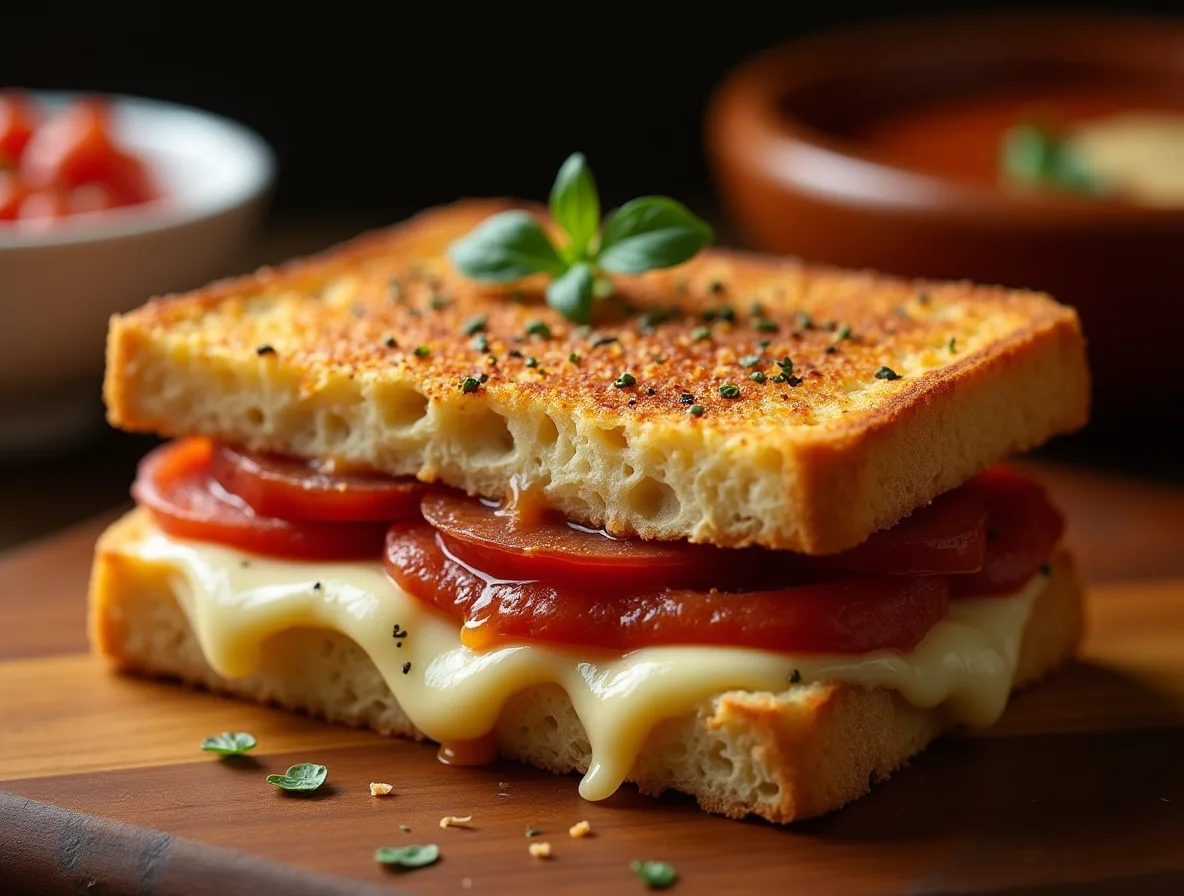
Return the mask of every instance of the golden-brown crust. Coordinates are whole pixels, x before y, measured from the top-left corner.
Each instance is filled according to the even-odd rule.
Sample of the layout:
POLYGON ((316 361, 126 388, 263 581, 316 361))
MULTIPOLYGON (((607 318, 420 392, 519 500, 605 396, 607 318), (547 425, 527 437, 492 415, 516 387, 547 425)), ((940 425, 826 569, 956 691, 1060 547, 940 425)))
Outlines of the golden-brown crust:
MULTIPOLYGON (((892 690, 822 683, 802 687, 795 695, 733 691, 720 695, 701 717, 668 720, 655 728, 631 777, 643 793, 657 795, 670 788, 693 794, 706 811, 738 818, 754 814, 781 824, 827 813, 867 793, 873 783, 882 781, 952 725, 943 709, 918 709, 892 690), (774 800, 723 794, 704 768, 694 765, 687 777, 670 778, 667 746, 695 742, 726 743, 772 786, 774 800)), ((221 692, 403 736, 422 737, 398 707, 360 648, 334 635, 366 671, 350 681, 350 699, 339 704, 300 691, 301 683, 287 670, 293 661, 316 664, 328 651, 296 638, 283 648, 296 655, 283 658, 273 675, 254 673, 242 679, 224 679, 207 666, 172 593, 176 578, 151 573, 147 565, 125 556, 118 547, 139 538, 147 518, 139 509, 115 523, 98 544, 90 597, 92 644, 119 669, 171 676, 221 692), (362 681, 378 682, 382 692, 356 692, 362 681), (151 647, 156 633, 168 649, 151 647), (176 631, 152 631, 167 624, 176 631)), ((1051 560, 1052 574, 1044 591, 1035 598, 1022 641, 1014 687, 1033 683, 1074 653, 1082 636, 1082 591, 1071 556, 1061 548, 1051 560)), ((565 755, 502 742, 504 754, 558 773, 587 770, 588 755, 565 755)), ((505 709, 509 731, 531 730, 532 745, 552 725, 535 725, 526 714, 531 702, 512 700, 505 709)), ((586 739, 582 732, 561 730, 560 737, 565 745, 586 739)))
MULTIPOLYGON (((595 327, 584 332, 545 306, 538 278, 502 288, 475 284, 454 272, 443 253, 449 243, 509 201, 467 202, 423 213, 404 225, 367 235, 322 255, 180 296, 165 297, 111 321, 104 395, 113 425, 168 435, 204 433, 271 450, 302 453, 292 434, 280 428, 185 416, 204 382, 224 377, 270 395, 288 392, 280 416, 378 400, 392 383, 414 388, 423 401, 464 414, 486 405, 508 420, 537 414, 624 434, 629 443, 661 442, 662 464, 673 455, 723 457, 739 479, 769 477, 771 468, 783 469, 784 492, 775 506, 732 507, 733 519, 711 519, 711 510, 675 516, 669 526, 555 490, 542 496, 573 517, 625 534, 828 553, 848 548, 1004 456, 1085 424, 1089 383, 1076 313, 1040 294, 958 283, 920 283, 867 273, 837 271, 739 252, 707 251, 677 269, 616 279, 618 299, 601 304, 595 327), (463 330, 477 315, 486 318, 483 349, 463 330), (680 315, 645 327, 644 315, 676 305, 680 315), (774 382, 786 356, 800 381, 774 382), (488 375, 475 394, 461 394, 462 379, 488 375), (550 337, 526 334, 534 320, 547 324, 550 337), (637 378, 633 386, 613 387, 623 372, 637 378), (740 387, 736 399, 720 395, 724 383, 740 387), (883 366, 901 375, 895 381, 875 377, 883 366), (727 307, 734 320, 703 319, 727 307), (688 415, 688 400, 704 408, 700 417, 688 415), (170 387, 178 391, 175 403, 160 398, 170 387), (748 379, 755 369, 767 375, 764 384, 748 379)), ((494 497, 510 474, 530 479, 531 463, 489 475, 427 462, 405 467, 370 433, 348 459, 396 474, 412 473, 494 497)))

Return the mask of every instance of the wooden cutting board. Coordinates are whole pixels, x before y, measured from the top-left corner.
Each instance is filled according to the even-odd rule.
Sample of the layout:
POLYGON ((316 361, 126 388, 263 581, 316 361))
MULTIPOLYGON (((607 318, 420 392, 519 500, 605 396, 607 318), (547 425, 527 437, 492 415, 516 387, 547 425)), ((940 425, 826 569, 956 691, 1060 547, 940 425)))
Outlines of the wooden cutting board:
POLYGON ((681 797, 649 800, 627 787, 603 804, 582 802, 575 777, 557 777, 507 762, 473 770, 443 767, 430 746, 396 741, 161 683, 116 676, 86 654, 84 592, 95 523, 0 560, 0 892, 187 894, 387 892, 456 893, 643 892, 627 866, 632 859, 668 860, 681 874, 675 893, 826 893, 1048 892, 1183 893, 1184 881, 1184 580, 1097 586, 1089 596, 1089 637, 1081 660, 1015 700, 1001 724, 988 733, 947 737, 869 796, 838 813, 788 828, 709 817, 681 797), (289 796, 264 783, 264 777, 301 760, 327 764, 330 784, 313 796, 289 796), (432 867, 403 873, 386 871, 372 861, 376 846, 438 843, 443 859, 432 867), (201 738, 223 730, 250 730, 260 745, 246 762, 221 761, 196 750, 201 738), (536 825, 554 848, 550 861, 529 857, 525 828, 536 825), (367 792, 371 780, 394 784, 394 796, 378 799, 367 792), (472 815, 468 828, 439 828, 444 815, 472 815), (568 827, 587 818, 593 836, 572 840, 568 827))

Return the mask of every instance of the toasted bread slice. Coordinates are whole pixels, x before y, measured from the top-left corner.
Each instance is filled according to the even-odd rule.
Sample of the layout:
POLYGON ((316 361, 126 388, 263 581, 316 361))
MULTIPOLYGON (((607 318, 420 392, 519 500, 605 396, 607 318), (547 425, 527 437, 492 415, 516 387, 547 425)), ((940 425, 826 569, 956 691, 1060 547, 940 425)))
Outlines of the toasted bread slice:
POLYGON ((919 283, 731 252, 708 251, 677 269, 617 279, 617 298, 601 303, 595 327, 580 329, 544 306, 540 281, 496 288, 468 281, 450 267, 447 246, 507 202, 457 203, 305 261, 154 302, 111 321, 105 396, 114 426, 169 436, 203 434, 258 449, 348 462, 396 475, 413 475, 497 499, 513 481, 540 489, 544 501, 574 520, 641 537, 829 553, 849 548, 1001 458, 1083 425, 1087 417, 1088 380, 1082 335, 1075 312, 1044 295, 957 283, 919 283))
MULTIPOLYGON (((782 693, 729 691, 707 700, 692 714, 658 723, 645 740, 629 777, 645 793, 657 795, 668 788, 694 795, 706 810, 734 817, 754 814, 776 822, 788 822, 829 812, 866 793, 871 782, 883 780, 952 724, 943 708, 920 709, 892 690, 822 682, 790 686, 782 693)), ((177 597, 185 577, 127 551, 150 523, 141 508, 114 524, 99 542, 91 589, 91 630, 96 649, 127 671, 172 677, 217 691, 306 712, 337 722, 423 739, 367 654, 352 640, 331 630, 291 628, 265 641, 256 670, 241 678, 223 678, 210 667, 177 597)), ((588 771, 590 742, 566 692, 555 684, 527 687, 504 705, 496 729, 501 754, 556 772, 588 771)), ((1022 639, 1014 686, 1033 682, 1073 653, 1082 628, 1081 590, 1069 555, 1062 549, 1052 557, 1052 575, 1033 602, 1022 639)))

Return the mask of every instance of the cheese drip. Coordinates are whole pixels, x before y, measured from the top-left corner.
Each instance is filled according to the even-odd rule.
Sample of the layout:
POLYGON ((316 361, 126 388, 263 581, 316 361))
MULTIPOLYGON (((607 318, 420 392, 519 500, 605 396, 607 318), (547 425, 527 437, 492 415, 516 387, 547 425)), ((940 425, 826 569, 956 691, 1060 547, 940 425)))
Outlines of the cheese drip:
POLYGON ((1006 708, 1029 608, 1047 579, 1041 574, 1015 595, 953 602, 948 617, 937 624, 911 654, 887 650, 858 655, 784 654, 732 647, 654 646, 619 656, 545 645, 513 644, 477 654, 460 643, 460 623, 446 618, 396 587, 378 562, 305 563, 260 557, 223 546, 180 541, 151 528, 143 538, 119 548, 123 553, 166 570, 209 666, 226 678, 246 676, 256 668, 268 638, 294 626, 328 629, 351 638, 366 652, 414 725, 437 742, 476 740, 492 731, 507 700, 523 689, 554 682, 567 692, 586 732, 593 758, 579 789, 584 799, 600 800, 613 794, 628 775, 649 732, 662 720, 688 715, 715 695, 731 690, 785 692, 827 681, 896 689, 911 703, 924 709, 946 703, 955 720, 974 727, 991 725, 1006 708))

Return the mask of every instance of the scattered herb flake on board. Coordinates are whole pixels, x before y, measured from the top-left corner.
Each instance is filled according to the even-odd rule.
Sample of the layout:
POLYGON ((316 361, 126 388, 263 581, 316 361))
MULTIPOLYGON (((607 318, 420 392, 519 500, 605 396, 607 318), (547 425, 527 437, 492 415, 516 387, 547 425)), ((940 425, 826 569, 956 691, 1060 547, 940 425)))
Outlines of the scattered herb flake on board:
POLYGON ((541 833, 541 829, 534 827, 528 827, 525 831, 525 836, 528 838, 539 836, 541 833))
POLYGON ((224 756, 241 755, 254 748, 257 744, 256 738, 252 734, 245 732, 225 732, 207 738, 200 744, 203 751, 216 753, 224 756))
POLYGON ((900 375, 890 368, 886 366, 882 366, 876 371, 874 375, 876 379, 885 380, 889 381, 899 379, 900 375))
POLYGON ((411 831, 411 826, 404 824, 400 824, 399 827, 400 831, 406 833, 411 831))
POLYGON ((375 852, 375 861, 381 864, 402 869, 414 869, 424 867, 435 863, 439 858, 439 850, 437 844, 427 844, 423 845, 410 845, 402 847, 393 847, 387 846, 379 847, 375 852))
POLYGON ((679 879, 674 867, 665 862, 657 861, 643 861, 635 860, 630 863, 630 868, 649 890, 670 888, 679 879))
POLYGON ((312 763, 302 763, 289 767, 284 775, 275 774, 267 776, 266 781, 287 791, 296 792, 309 792, 317 790, 325 781, 327 776, 327 768, 323 765, 312 763))
POLYGON ((552 333, 548 325, 543 320, 533 320, 526 325, 526 334, 539 337, 545 339, 551 338, 552 333))

